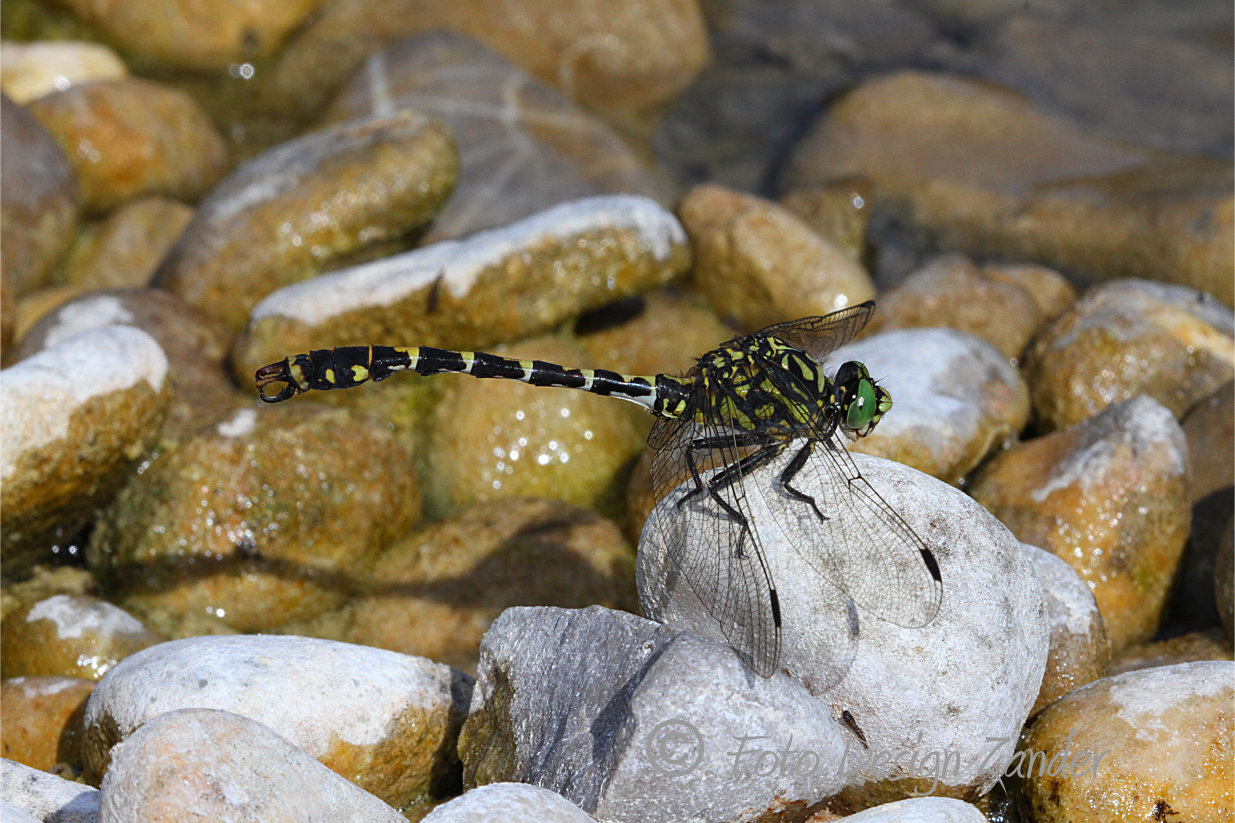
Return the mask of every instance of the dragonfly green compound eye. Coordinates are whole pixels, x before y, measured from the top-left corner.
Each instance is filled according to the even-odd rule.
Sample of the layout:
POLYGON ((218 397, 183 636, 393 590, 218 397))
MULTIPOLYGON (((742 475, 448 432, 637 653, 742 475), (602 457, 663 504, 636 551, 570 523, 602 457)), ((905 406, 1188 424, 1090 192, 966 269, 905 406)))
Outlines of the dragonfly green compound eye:
POLYGON ((855 397, 849 402, 846 415, 846 425, 854 429, 862 429, 874 422, 881 416, 876 397, 876 388, 872 380, 863 378, 858 382, 855 397))

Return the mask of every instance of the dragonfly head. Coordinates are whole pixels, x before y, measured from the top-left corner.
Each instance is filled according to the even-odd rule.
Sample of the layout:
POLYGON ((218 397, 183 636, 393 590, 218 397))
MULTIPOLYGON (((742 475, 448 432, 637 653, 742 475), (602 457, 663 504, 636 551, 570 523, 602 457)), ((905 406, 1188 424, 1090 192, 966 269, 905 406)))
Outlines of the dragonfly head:
POLYGON ((832 404, 838 413, 838 425, 850 436, 863 437, 871 433, 882 417, 893 406, 890 394, 876 383, 863 363, 850 361, 840 365, 834 380, 832 404))

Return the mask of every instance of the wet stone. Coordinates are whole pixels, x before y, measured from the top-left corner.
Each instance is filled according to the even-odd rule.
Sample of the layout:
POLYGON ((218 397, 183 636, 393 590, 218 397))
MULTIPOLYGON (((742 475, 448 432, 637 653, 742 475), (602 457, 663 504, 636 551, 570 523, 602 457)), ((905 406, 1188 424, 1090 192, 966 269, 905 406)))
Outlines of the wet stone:
POLYGON ((1147 396, 1113 406, 1095 418, 1074 427, 1021 444, 995 456, 977 475, 971 493, 1025 542, 1042 547, 1068 562, 1094 591, 1114 651, 1150 637, 1155 633, 1189 528, 1187 448, 1179 425, 1165 407, 1147 396))
POLYGON ((337 345, 385 342, 473 350, 537 333, 579 313, 658 286, 686 270, 691 258, 684 231, 671 214, 649 199, 627 195, 610 195, 567 202, 508 226, 455 241, 443 241, 402 254, 318 277, 268 295, 251 313, 249 326, 237 342, 234 358, 239 379, 250 381, 255 369, 293 353, 337 345))
POLYGON ((31 819, 45 823, 98 823, 98 813, 100 792, 96 789, 19 763, 5 758, 0 763, 0 795, 4 801, 3 818, 7 823, 21 823, 23 817, 10 817, 11 809, 18 809, 29 815, 31 819))
POLYGON ((496 819, 511 823, 591 823, 593 818, 555 792, 518 782, 490 784, 476 788, 436 808, 424 819, 424 823, 487 823, 496 819))
POLYGON ((151 335, 158 343, 168 359, 171 400, 161 432, 163 441, 188 434, 233 412, 236 406, 251 399, 237 391, 224 367, 231 339, 217 320, 167 292, 157 289, 130 288, 91 291, 48 312, 24 335, 15 355, 24 358, 78 334, 112 325, 134 326, 151 335))
POLYGON ((1101 278, 1147 277, 1164 279, 1209 292, 1231 306, 1235 269, 1231 165, 1221 160, 1154 151, 1100 137, 1036 106, 1025 98, 987 82, 956 76, 900 71, 868 80, 830 106, 826 116, 798 146, 785 182, 791 187, 808 186, 842 176, 865 175, 878 193, 874 209, 935 237, 942 248, 1031 260, 1101 278))
POLYGON ((677 210, 691 241, 695 256, 691 282, 723 317, 731 317, 743 328, 752 331, 777 322, 809 315, 823 315, 874 296, 874 288, 865 270, 849 256, 810 229, 808 225, 781 205, 714 185, 699 185, 686 194, 677 210))
POLYGON ((448 132, 439 121, 414 112, 400 112, 391 116, 346 123, 285 142, 242 165, 211 191, 157 271, 153 282, 222 320, 232 331, 243 327, 250 310, 262 297, 284 286, 306 280, 421 228, 438 213, 458 174, 457 157, 448 132))
POLYGON ((5 41, 0 56, 0 88, 17 103, 24 103, 42 96, 64 90, 70 86, 99 80, 124 78, 128 75, 128 69, 116 54, 105 45, 81 41, 49 41, 27 42, 5 41))
POLYGON ((1022 782, 1022 792, 1035 820, 1044 823, 1084 820, 1094 823, 1152 819, 1221 820, 1230 810, 1235 767, 1230 706, 1235 698, 1235 662, 1197 662, 1131 672, 1099 680, 1070 693, 1043 712, 1025 733, 1020 761, 1013 764, 1022 775, 1033 774, 1022 782), (1031 764, 1030 755, 1037 753, 1037 761, 1031 764))
POLYGON ((544 83, 551 84, 587 108, 638 131, 646 131, 649 118, 685 89, 708 60, 709 48, 704 18, 696 5, 675 0, 642 0, 620 5, 594 0, 565 5, 539 0, 507 6, 477 1, 423 4, 410 13, 402 0, 382 0, 359 6, 345 3, 324 5, 312 24, 290 42, 271 71, 270 104, 306 112, 317 109, 341 82, 358 70, 374 44, 390 44, 419 32, 445 29, 470 35, 544 83))
POLYGON ((878 300, 878 310, 868 326, 869 333, 901 328, 947 327, 973 335, 990 343, 1008 358, 1015 361, 1042 322, 1046 320, 1028 289, 987 273, 963 254, 947 254, 913 272, 878 300))
POLYGON ((721 7, 702 4, 708 19, 714 57, 693 84, 666 109, 654 138, 657 160, 678 178, 693 181, 708 180, 743 191, 759 191, 769 186, 783 166, 787 147, 798 137, 802 126, 823 102, 854 82, 856 70, 875 70, 916 60, 935 34, 935 26, 917 5, 882 3, 853 4, 842 0, 784 0, 771 4, 757 0, 729 0, 721 7))
MULTIPOLYGON (((630 465, 645 445, 639 422, 648 415, 631 402, 565 389, 533 386, 514 381, 479 380, 468 377, 439 376, 431 379, 452 381, 430 416, 425 437, 425 496, 427 513, 435 517, 451 516, 474 504, 514 496, 550 497, 616 515, 630 465)), ((588 366, 584 351, 564 338, 537 338, 493 350, 496 355, 543 360, 576 368, 588 366)))
POLYGON ((77 225, 79 192, 76 174, 54 137, 24 108, 3 95, 0 99, 0 244, 4 249, 4 275, 7 291, 4 302, 11 308, 14 300, 47 283, 54 265, 68 248, 77 225))
MULTIPOLYGON (((772 681, 786 676, 826 705, 847 711, 864 733, 868 751, 918 751, 921 767, 912 774, 877 758, 855 757, 842 798, 852 808, 863 808, 929 790, 948 795, 977 797, 994 784, 1037 695, 1048 657, 1049 615, 1031 565, 1013 535, 964 493, 907 466, 864 455, 853 455, 858 470, 935 554, 942 582, 942 602, 937 614, 924 626, 909 628, 878 618, 822 576, 802 546, 818 544, 807 519, 816 517, 805 504, 770 490, 793 453, 788 453, 749 473, 745 491, 782 614, 780 663, 772 681), (942 775, 930 767, 932 754, 960 762, 942 775)), ((702 634, 726 649, 720 623, 674 570, 667 546, 682 545, 707 553, 716 539, 710 527, 694 532, 685 520, 680 534, 665 534, 673 520, 674 501, 667 497, 658 505, 671 508, 645 526, 639 548, 637 577, 643 613, 674 629, 702 634)), ((826 517, 859 517, 862 509, 842 508, 826 481, 830 458, 816 453, 794 479, 795 487, 818 501, 826 517)), ((870 566, 876 574, 894 575, 896 566, 882 557, 870 566)), ((861 745, 852 732, 846 732, 853 748, 861 745)), ((867 586, 875 582, 854 575, 867 586)))
POLYGON ((59 142, 79 178, 83 207, 97 213, 143 195, 160 194, 186 200, 197 199, 224 174, 228 160, 225 144, 205 113, 186 92, 136 77, 84 84, 31 101, 27 108, 59 142))
POLYGON ((1199 661, 1233 661, 1233 652, 1221 629, 1215 628, 1208 631, 1192 633, 1154 642, 1139 644, 1128 648, 1112 663, 1111 674, 1121 674, 1125 672, 1199 661))
POLYGON ((365 416, 306 402, 283 408, 245 409, 152 456, 99 519, 87 553, 89 563, 121 601, 174 637, 190 629, 182 621, 207 616, 223 630, 256 631, 307 618, 340 604, 385 543, 407 530, 420 516, 419 489, 410 454, 396 442, 388 427, 365 416))
POLYGON ((1047 430, 1064 428, 1089 418, 1111 405, 1146 393, 1180 417, 1198 402, 1235 376, 1235 317, 1228 308, 1191 289, 1143 280, 1124 280, 1093 288, 1043 331, 1026 353, 1025 370, 1038 420, 1047 430))
POLYGON ((824 185, 789 191, 780 197, 779 203, 802 220, 822 238, 843 252, 855 262, 861 263, 866 255, 866 234, 869 223, 872 193, 869 184, 860 178, 838 180, 824 185))
POLYGON ((982 270, 983 275, 991 280, 1018 286, 1028 293, 1035 303, 1043 320, 1052 321, 1076 300, 1077 294, 1075 289, 1058 271, 1041 265, 1026 263, 991 263, 984 266, 982 270))
POLYGON ((7 574, 40 557, 56 541, 68 539, 95 515, 96 508, 110 500, 132 465, 153 442, 168 404, 169 390, 165 380, 169 363, 155 339, 132 327, 110 326, 74 336, 0 371, 0 399, 3 464, 0 500, 6 523, 0 538, 7 574))
POLYGON ((4 757, 38 769, 49 770, 61 762, 80 769, 82 726, 85 702, 94 688, 94 682, 83 678, 55 676, 12 677, 0 682, 0 700, 5 708, 0 721, 0 746, 4 757))
POLYGON ((505 225, 562 202, 588 196, 619 192, 646 196, 667 205, 672 198, 667 184, 652 175, 616 132, 555 89, 545 85, 469 37, 445 31, 418 34, 370 57, 332 104, 326 119, 336 121, 407 108, 440 118, 452 132, 459 155, 460 179, 442 213, 436 217, 421 242, 435 242, 505 225))
POLYGON ((6 678, 41 675, 49 675, 97 680, 127 656, 162 641, 162 637, 126 611, 105 601, 86 595, 58 594, 23 607, 6 616, 0 627, 3 648, 0 654, 0 676, 6 678))
POLYGON ((80 17, 95 26, 128 55, 168 67, 213 72, 227 69, 236 63, 254 60, 271 54, 283 40, 318 4, 312 0, 251 0, 201 4, 187 0, 175 0, 171 3, 154 0, 132 0, 100 6, 87 0, 67 0, 64 4, 80 17))
POLYGON ((100 682, 87 708, 84 750, 88 772, 109 782, 120 749, 137 731, 163 713, 186 709, 218 709, 256 721, 327 766, 397 808, 457 791, 459 776, 454 740, 466 714, 472 683, 466 675, 428 660, 362 646, 301 637, 231 636, 190 638, 162 644, 128 660, 100 682))
POLYGON ((1062 559, 1035 546, 1023 545, 1023 551, 1033 567, 1046 602, 1050 623, 1050 645, 1044 677, 1031 716, 1074 689, 1106 676, 1110 668, 1110 644, 1106 634, 1104 622, 1093 594, 1078 574, 1062 559))
POLYGON ((698 357, 734 336, 733 330, 720 321, 715 312, 698 296, 662 289, 605 307, 581 318, 575 324, 576 342, 588 353, 591 361, 608 369, 631 375, 684 374, 697 363, 698 357))
POLYGON ((147 197, 122 205, 100 222, 83 228, 63 264, 65 282, 95 289, 127 287, 143 287, 148 284, 157 266, 192 217, 193 209, 177 201, 162 197, 147 197))
POLYGON ((230 712, 205 709, 180 709, 154 717, 113 749, 113 764, 101 786, 99 821, 143 821, 147 823, 172 823, 184 820, 186 808, 203 819, 244 821, 353 820, 369 823, 406 823, 406 818, 391 806, 317 762, 312 756, 262 723, 230 712))
POLYGON ((1029 415, 1029 398, 1025 383, 1004 355, 987 342, 960 331, 933 328, 893 330, 843 346, 828 357, 824 372, 832 375, 843 361, 854 360, 862 362, 890 393, 894 404, 871 435, 852 444, 852 451, 897 460, 946 481, 954 483, 971 471, 988 453, 1013 437, 1025 426, 1029 415))
POLYGON ((1025 9, 1007 16, 996 25, 980 29, 972 46, 984 59, 983 73, 1030 95, 1081 124, 1121 140, 1180 151, 1229 156, 1232 139, 1232 108, 1229 60, 1217 41, 1189 33, 1171 32, 1161 19, 1139 24, 1098 19, 1057 19, 1025 9))
POLYGON ((297 632, 334 636, 339 639, 430 658, 466 671, 474 671, 482 635, 505 608, 524 605, 543 605, 576 608, 597 604, 633 611, 639 606, 634 587, 634 552, 615 525, 592 512, 555 501, 527 498, 505 498, 499 504, 483 503, 390 544, 374 564, 370 580, 359 595, 337 612, 294 628, 297 632))

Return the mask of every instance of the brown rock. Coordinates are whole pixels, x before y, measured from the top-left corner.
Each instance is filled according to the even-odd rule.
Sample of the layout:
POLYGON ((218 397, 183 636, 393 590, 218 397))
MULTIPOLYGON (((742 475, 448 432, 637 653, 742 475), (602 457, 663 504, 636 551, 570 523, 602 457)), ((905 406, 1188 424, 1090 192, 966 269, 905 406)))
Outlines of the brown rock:
POLYGON ((143 287, 148 284, 157 266, 192 217, 193 209, 177 201, 161 197, 146 197, 121 206, 102 221, 85 229, 80 233, 64 264, 64 278, 66 282, 94 289, 132 287, 143 287))
POLYGON ((11 306, 12 301, 47 283, 53 266, 67 250, 77 224, 79 192, 77 177, 56 140, 25 107, 18 105, 6 96, 0 96, 0 244, 4 250, 4 275, 10 289, 5 301, 11 306))
POLYGON ((968 333, 987 341, 1011 360, 1016 360, 1044 318, 1036 302, 1025 288, 990 276, 963 255, 949 253, 912 273, 879 299, 879 309, 868 327, 872 333, 890 329, 944 326, 968 333))
POLYGON ((317 0, 224 0, 206 3, 178 0, 172 3, 136 0, 65 0, 65 5, 100 29, 129 54, 173 67, 213 72, 226 69, 234 63, 254 60, 271 54, 288 34, 319 4, 317 0))
POLYGON ((1148 150, 1099 137, 1044 111, 1018 95, 983 81, 921 72, 900 72, 867 81, 831 106, 827 117, 799 146, 788 177, 790 186, 809 186, 839 177, 859 175, 870 178, 876 192, 875 207, 933 235, 946 248, 1032 260, 1102 278, 1140 277, 1172 280, 1211 293, 1231 306, 1235 279, 1235 207, 1230 188, 1231 167, 1228 162, 1148 150))
POLYGON ((206 115, 186 93, 149 80, 127 78, 83 84, 30 102, 29 109, 60 144, 80 178, 83 205, 91 211, 104 211, 128 200, 147 194, 161 194, 187 200, 196 199, 223 175, 228 161, 225 144, 206 115))
POLYGON ((703 18, 697 3, 680 0, 632 0, 620 4, 594 0, 565 5, 539 0, 509 6, 477 0, 435 0, 418 4, 413 15, 403 0, 348 0, 327 4, 312 25, 290 43, 273 70, 272 104, 303 111, 317 108, 342 79, 351 75, 376 44, 387 44, 419 32, 445 28, 472 36, 542 81, 553 85, 588 108, 607 113, 610 119, 634 125, 684 90, 708 60, 709 46, 703 18))
POLYGON ((158 289, 133 288, 91 291, 50 311, 24 335, 15 355, 26 357, 81 332, 114 324, 129 325, 145 331, 156 340, 168 359, 171 400, 161 433, 164 440, 187 434, 234 411, 237 405, 250 399, 236 389, 225 369, 224 363, 231 339, 217 320, 192 307, 173 295, 158 289))
POLYGON ((1187 536, 1190 513, 1187 497, 1187 456, 1182 433, 1169 411, 1152 399, 1143 397, 1115 406, 1084 424, 1021 444, 994 457, 980 472, 970 492, 1023 541, 1049 550, 1069 563, 1093 590, 1115 651, 1154 634, 1187 536))
POLYGON ((300 351, 349 344, 429 345, 470 351, 543 332, 582 312, 664 284, 689 266, 690 251, 682 228, 670 213, 649 199, 626 195, 610 195, 571 201, 505 227, 481 233, 460 241, 446 241, 286 288, 268 296, 251 314, 249 326, 237 342, 233 358, 238 378, 248 384, 256 368, 300 351))
POLYGON ((1051 627, 1050 648, 1041 688, 1030 714, 1032 716, 1064 695, 1081 686, 1104 677, 1109 673, 1110 647, 1102 617, 1092 592, 1085 583, 1065 561, 1050 553, 1033 546, 1025 546, 1024 551, 1033 565, 1045 598, 1051 627))
POLYGON ((1228 309, 1189 289, 1145 281, 1117 281, 1094 288, 1045 329, 1026 352, 1025 370, 1039 424, 1050 430, 1066 427, 1089 418, 1108 406, 1144 394, 1156 399, 1180 417, 1195 404, 1235 376, 1235 318, 1228 309))
POLYGON ((409 455, 395 440, 387 426, 363 416, 306 402, 282 408, 247 409, 154 456, 98 520, 87 555, 91 564, 129 606, 148 616, 172 636, 187 630, 182 618, 208 614, 223 630, 257 631, 304 619, 338 605, 387 541, 407 530, 420 516, 419 488, 409 455))
POLYGON ((1132 671, 1206 660, 1225 661, 1235 660, 1235 656, 1221 629, 1214 629, 1204 632, 1196 632, 1159 641, 1139 644, 1128 648, 1112 663, 1110 673, 1114 675, 1132 671))
POLYGON ((384 118, 372 118, 309 134, 280 145, 244 164, 210 193, 159 268, 152 282, 221 319, 233 331, 242 327, 253 305, 269 292, 313 276, 422 227, 433 218, 452 189, 459 169, 449 133, 439 121, 406 111, 384 118))
POLYGON ((822 315, 873 297, 875 291, 866 272, 846 254, 822 238, 788 210, 769 201, 710 185, 701 185, 688 192, 678 208, 696 255, 691 281, 722 316, 734 318, 743 329, 754 330, 778 322, 810 315, 822 315))
POLYGON ((587 352, 591 361, 605 368, 632 375, 683 374, 695 365, 699 357, 732 337, 733 333, 704 302, 695 296, 667 290, 658 290, 599 310, 583 317, 576 324, 577 343, 587 352))
MULTIPOLYGON (((426 438, 426 510, 436 517, 452 516, 478 502, 499 500, 511 496, 547 497, 607 512, 617 512, 630 464, 644 446, 638 422, 643 414, 631 403, 572 390, 530 386, 517 382, 443 377, 451 382, 429 420, 426 438)), ((563 339, 540 338, 497 349, 496 354, 545 360, 576 368, 587 365, 584 351, 563 339)))
POLYGON ((85 595, 58 594, 25 606, 6 616, 0 627, 0 670, 0 676, 7 678, 37 675, 50 675, 98 680, 122 659, 135 652, 161 642, 163 638, 127 612, 105 601, 85 595))
POLYGON ((80 769, 82 725, 85 703, 95 685, 92 680, 71 677, 38 676, 10 678, 0 682, 0 702, 5 708, 0 720, 0 746, 4 758, 22 763, 40 770, 49 770, 61 763, 80 769))
POLYGON ((459 155, 460 179, 443 211, 434 220, 421 243, 463 236, 518 220, 559 203, 586 196, 621 192, 646 196, 666 205, 673 199, 668 184, 656 177, 611 128, 556 90, 531 77, 473 39, 446 30, 415 35, 371 57, 331 106, 326 118, 334 122, 408 107, 440 119, 452 132, 459 155))
POLYGON ((1231 786, 1235 776, 1231 704, 1234 698, 1235 663, 1203 662, 1161 667, 1109 677, 1075 690, 1044 710, 1029 728, 1008 771, 1024 776, 1020 789, 1036 823, 1059 823, 1082 820, 1092 823, 1120 823, 1131 820, 1226 820, 1232 812, 1231 786))
POLYGON ((53 544, 69 539, 96 515, 98 507, 110 500, 134 463, 154 443, 168 404, 167 360, 157 342, 137 328, 110 326, 76 335, 0 372, 1 439, 0 502, 5 527, 0 532, 0 548, 8 575, 43 557, 53 544))
POLYGON ((861 264, 866 254, 866 234, 870 216, 871 187, 868 181, 860 178, 834 181, 825 185, 789 191, 780 198, 780 204, 800 218, 823 239, 842 251, 855 262, 861 264))
POLYGON ((982 273, 992 280, 1019 286, 1034 300, 1044 321, 1052 321, 1077 299, 1076 291, 1068 281, 1058 272, 1053 269, 1034 264, 990 264, 982 268, 982 273))
POLYGON ((506 608, 523 605, 550 605, 577 609, 595 603, 637 612, 632 549, 613 524, 591 512, 556 501, 530 498, 506 498, 498 505, 486 502, 392 543, 377 562, 365 592, 339 612, 295 629, 315 635, 325 629, 338 639, 426 657, 474 673, 481 638, 493 620, 506 608))

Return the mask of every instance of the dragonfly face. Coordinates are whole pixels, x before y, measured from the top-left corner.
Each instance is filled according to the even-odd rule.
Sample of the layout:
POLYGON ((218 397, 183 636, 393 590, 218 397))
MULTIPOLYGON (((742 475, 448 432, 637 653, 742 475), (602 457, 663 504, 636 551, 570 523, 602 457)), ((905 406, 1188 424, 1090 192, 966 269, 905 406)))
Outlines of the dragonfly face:
POLYGON ((871 433, 882 417, 893 406, 890 394, 876 383, 863 363, 848 360, 837 370, 832 392, 832 404, 840 427, 848 434, 863 437, 871 433))

